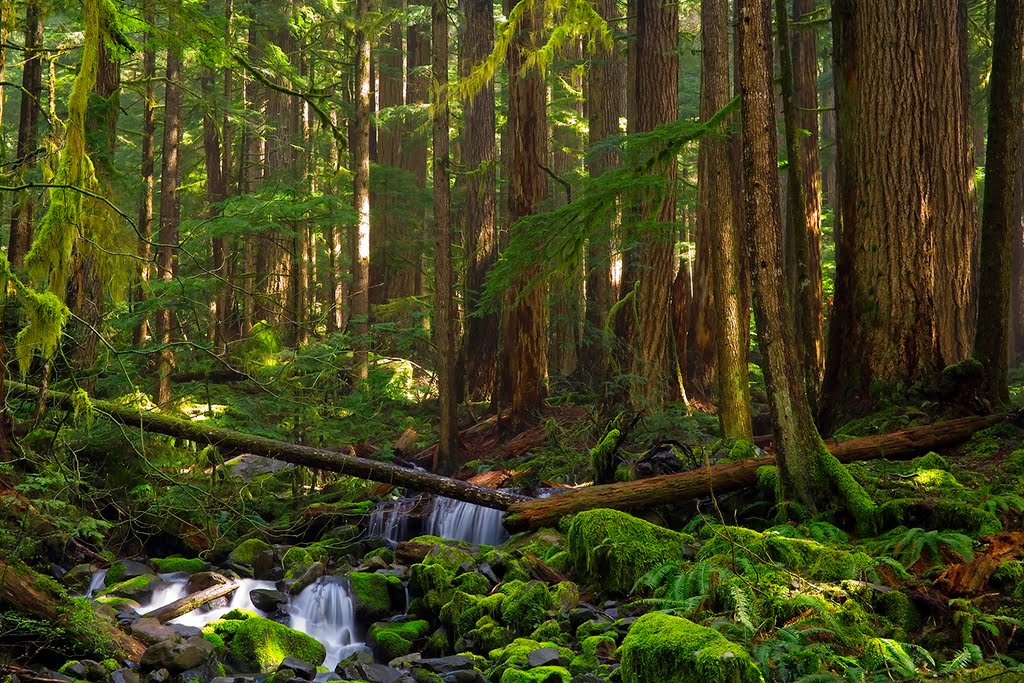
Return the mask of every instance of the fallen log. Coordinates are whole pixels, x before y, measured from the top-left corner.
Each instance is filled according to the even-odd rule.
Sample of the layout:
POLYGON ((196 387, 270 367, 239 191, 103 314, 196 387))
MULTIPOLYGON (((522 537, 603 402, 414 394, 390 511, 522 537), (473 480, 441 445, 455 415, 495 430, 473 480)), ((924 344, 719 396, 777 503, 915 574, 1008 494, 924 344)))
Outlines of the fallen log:
POLYGON ((16 611, 47 621, 57 628, 62 629, 67 640, 101 658, 111 656, 138 661, 147 647, 142 642, 120 630, 114 621, 96 612, 92 603, 84 599, 76 600, 46 589, 48 582, 44 577, 24 566, 17 566, 0 559, 0 602, 9 606, 16 611))
MULTIPOLYGON (((93 399, 91 403, 96 413, 130 427, 139 427, 147 431, 186 439, 199 443, 237 450, 315 469, 322 469, 377 482, 412 487, 419 490, 505 511, 512 503, 528 500, 526 496, 489 488, 474 486, 461 481, 422 471, 405 468, 392 464, 307 446, 286 443, 267 438, 245 434, 228 429, 205 426, 201 423, 177 418, 155 411, 120 405, 110 401, 93 399)), ((70 394, 48 390, 44 394, 46 403, 71 411, 74 407, 70 394)), ((39 388, 7 380, 6 386, 10 395, 34 398, 39 395, 39 388)))
POLYGON ((977 556, 969 562, 950 565, 933 583, 935 587, 950 595, 976 595, 985 590, 989 580, 1002 563, 1024 557, 1024 532, 1003 532, 988 539, 989 545, 985 552, 977 556))
MULTIPOLYGON (((640 509, 734 491, 755 484, 759 467, 776 464, 774 456, 714 465, 678 474, 665 475, 634 481, 578 488, 552 497, 518 502, 509 507, 503 524, 511 532, 557 525, 561 518, 587 509, 610 508, 625 510, 640 509)), ((1013 413, 956 419, 886 434, 845 441, 827 441, 826 446, 842 462, 885 458, 894 459, 909 458, 922 452, 961 443, 980 430, 1005 422, 1019 422, 1022 413, 1013 413)))
POLYGON ((212 601, 235 592, 240 585, 235 582, 227 582, 204 589, 186 596, 164 606, 143 614, 144 618, 154 618, 162 624, 188 613, 212 601))

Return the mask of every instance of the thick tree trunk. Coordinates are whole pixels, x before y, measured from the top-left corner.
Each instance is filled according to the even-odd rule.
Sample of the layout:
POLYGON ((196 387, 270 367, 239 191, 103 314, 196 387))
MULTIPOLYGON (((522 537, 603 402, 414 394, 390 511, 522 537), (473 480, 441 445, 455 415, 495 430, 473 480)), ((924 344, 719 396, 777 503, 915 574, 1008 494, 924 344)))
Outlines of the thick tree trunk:
MULTIPOLYGON (((467 173, 463 175, 465 203, 463 229, 463 243, 466 256, 465 310, 468 315, 474 312, 479 302, 485 277, 497 259, 498 247, 495 194, 496 190, 495 92, 493 82, 488 80, 485 86, 472 97, 463 101, 463 136, 460 142, 463 164, 467 173)), ((490 399, 495 389, 500 316, 494 311, 481 316, 470 316, 466 318, 462 355, 464 359, 463 383, 466 397, 477 401, 490 399)), ((494 41, 494 20, 492 3, 487 0, 462 0, 465 23, 461 37, 460 72, 464 77, 491 53, 494 41)))
MULTIPOLYGON (((520 218, 535 213, 544 197, 545 181, 540 168, 546 157, 546 130, 545 90, 542 77, 536 69, 524 73, 523 68, 529 52, 536 47, 537 35, 542 28, 540 12, 527 12, 522 15, 522 23, 507 52, 506 67, 510 76, 508 125, 509 145, 509 178, 508 187, 510 228, 520 218)), ((547 362, 545 311, 545 285, 540 283, 514 301, 519 292, 510 293, 505 303, 499 382, 500 405, 510 407, 511 428, 518 430, 533 418, 533 413, 541 407, 546 392, 547 362)), ((538 271, 530 267, 520 278, 519 285, 524 286, 538 271)), ((516 0, 505 0, 506 15, 512 12, 516 0)))
POLYGON ((1011 262, 1014 238, 1020 239, 1019 227, 1014 224, 1022 107, 1024 96, 1024 3, 1020 0, 997 0, 990 92, 986 178, 980 250, 980 278, 977 331, 974 343, 974 355, 984 366, 983 394, 993 405, 1009 402, 1007 355, 1011 283, 1011 262))
POLYGON ((961 361, 969 354, 976 323, 974 300, 978 215, 973 187, 974 169, 966 81, 966 20, 963 2, 927 0, 881 3, 838 0, 832 5, 842 229, 838 239, 835 305, 830 324, 828 358, 819 421, 827 429, 847 415, 869 411, 877 399, 933 378, 944 366, 961 361))
MULTIPOLYGON (((22 85, 20 103, 19 129, 14 170, 24 177, 27 169, 37 163, 38 131, 41 108, 42 80, 42 53, 44 30, 44 3, 40 0, 29 0, 26 4, 26 20, 24 32, 25 46, 23 57, 22 85)), ((7 258, 15 268, 21 268, 32 241, 35 206, 34 198, 30 191, 24 191, 16 198, 12 209, 7 258)))
POLYGON ((1024 140, 1024 116, 1022 116, 1018 134, 1021 138, 1018 143, 1015 203, 1012 225, 1013 233, 1013 272, 1011 286, 1010 345, 1009 365, 1015 367, 1024 357, 1024 140))
MULTIPOLYGON (((135 299, 144 306, 149 297, 149 283, 152 255, 151 243, 153 231, 154 202, 155 132, 155 117, 156 101, 155 88, 156 66, 156 50, 153 37, 152 27, 155 22, 155 0, 147 0, 144 10, 144 21, 148 26, 144 43, 142 76, 144 80, 140 176, 141 176, 141 195, 138 225, 140 236, 138 251, 140 259, 140 280, 135 299)), ((137 349, 144 346, 150 333, 148 316, 143 312, 136 328, 134 341, 137 349)))
MULTIPOLYGON (((164 114, 163 158, 161 175, 160 224, 156 266, 158 275, 165 289, 161 296, 166 300, 170 297, 169 286, 175 275, 177 260, 178 228, 180 217, 180 202, 178 194, 180 145, 182 134, 182 90, 179 85, 181 74, 181 58, 177 47, 173 45, 168 48, 166 72, 166 88, 164 114)), ((171 376, 174 366, 174 354, 170 345, 172 337, 172 310, 165 305, 157 313, 155 335, 162 348, 158 351, 156 401, 159 406, 165 404, 171 400, 171 376)))
MULTIPOLYGON (((674 274, 676 162, 673 158, 661 163, 656 170, 666 178, 665 190, 657 196, 647 197, 642 208, 645 219, 656 224, 643 227, 636 234, 639 281, 636 297, 637 318, 632 343, 631 373, 641 379, 642 384, 631 391, 631 400, 636 408, 646 411, 657 410, 675 393, 670 390, 675 363, 670 361, 670 290, 674 274)), ((679 20, 677 7, 655 0, 637 0, 636 62, 633 77, 638 132, 650 131, 660 124, 677 120, 678 61, 677 48, 679 20)))
MULTIPOLYGON (((707 223, 714 290, 717 366, 719 419, 724 437, 752 440, 752 425, 747 355, 749 314, 742 304, 740 293, 741 264, 745 256, 739 228, 735 222, 734 195, 730 177, 730 140, 708 135, 700 139, 698 166, 702 155, 705 161, 700 183, 701 203, 698 208, 707 223)), ((702 95, 701 119, 706 120, 729 103, 730 97, 728 0, 703 0, 701 5, 702 67, 701 77, 702 95)))
MULTIPOLYGON (((665 475, 636 481, 578 488, 548 498, 527 500, 510 505, 504 524, 511 532, 557 525, 561 518, 587 509, 604 508, 635 510, 682 502, 713 495, 720 495, 757 484, 757 470, 777 463, 774 457, 718 464, 679 474, 665 475)), ((1020 423, 1020 412, 1001 415, 963 418, 871 437, 842 442, 829 441, 826 445, 834 457, 842 463, 880 459, 905 459, 933 450, 961 443, 978 431, 1002 423, 1020 423)))
POLYGON ((370 104, 370 44, 365 24, 370 8, 370 0, 356 0, 356 58, 354 132, 352 137, 353 199, 357 217, 354 245, 355 250, 353 268, 352 301, 351 305, 354 335, 354 363, 356 376, 364 380, 368 373, 369 327, 369 312, 370 204, 369 200, 370 104))
MULTIPOLYGON (((203 144, 206 173, 207 210, 209 217, 215 218, 220 212, 218 205, 227 198, 227 178, 224 174, 222 157, 220 132, 213 111, 207 111, 203 119, 203 144)), ((208 342, 212 344, 215 350, 224 348, 225 336, 223 302, 223 285, 220 281, 226 277, 227 237, 214 237, 212 241, 212 262, 211 275, 219 280, 208 307, 208 342)), ((201 80, 201 89, 207 100, 212 100, 214 91, 214 72, 212 68, 204 68, 201 80)))
POLYGON ((455 281, 452 259, 452 239, 450 215, 449 154, 448 51, 448 21, 446 0, 432 0, 431 6, 433 51, 432 62, 433 121, 432 125, 435 250, 434 256, 435 296, 435 338, 440 415, 438 456, 435 469, 447 473, 455 470, 458 431, 455 368, 458 352, 456 336, 455 281))

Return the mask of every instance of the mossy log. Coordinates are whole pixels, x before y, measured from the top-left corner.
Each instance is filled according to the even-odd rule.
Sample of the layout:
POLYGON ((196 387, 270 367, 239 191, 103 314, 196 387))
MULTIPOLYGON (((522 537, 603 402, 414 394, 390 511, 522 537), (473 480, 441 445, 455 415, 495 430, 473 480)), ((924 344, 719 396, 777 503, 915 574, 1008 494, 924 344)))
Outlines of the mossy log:
MULTIPOLYGON (((93 399, 92 406, 98 414, 130 427, 139 427, 146 431, 187 439, 198 443, 207 444, 262 456, 298 465, 335 472, 372 481, 408 487, 504 511, 513 503, 528 500, 525 496, 489 488, 474 486, 462 481, 434 474, 309 446, 297 445, 226 429, 206 426, 201 423, 177 418, 159 412, 121 405, 108 401, 93 399)), ((49 390, 45 392, 45 403, 71 411, 75 409, 71 397, 68 393, 49 390)), ((7 380, 6 385, 9 395, 34 399, 41 393, 37 387, 7 380)))
POLYGON ((191 612, 208 603, 219 598, 229 595, 238 589, 238 582, 225 582, 193 593, 157 609, 142 615, 147 618, 153 618, 162 623, 166 622, 191 612))
MULTIPOLYGON (((512 532, 557 525, 562 517, 589 509, 608 508, 623 510, 640 509, 734 491, 755 484, 760 467, 776 464, 774 456, 719 464, 679 474, 665 475, 627 482, 579 488, 548 498, 517 502, 509 508, 503 525, 512 532)), ((841 463, 884 458, 897 459, 912 457, 926 451, 963 442, 976 432, 1003 422, 1019 423, 1022 413, 1015 413, 956 419, 880 435, 844 441, 827 441, 826 446, 841 463)))
POLYGON ((147 647, 143 643, 120 630, 114 621, 98 614, 91 602, 83 598, 70 599, 58 584, 26 567, 10 564, 0 558, 0 603, 5 604, 17 611, 46 621, 63 630, 67 637, 85 652, 106 657, 111 656, 138 661, 147 647))

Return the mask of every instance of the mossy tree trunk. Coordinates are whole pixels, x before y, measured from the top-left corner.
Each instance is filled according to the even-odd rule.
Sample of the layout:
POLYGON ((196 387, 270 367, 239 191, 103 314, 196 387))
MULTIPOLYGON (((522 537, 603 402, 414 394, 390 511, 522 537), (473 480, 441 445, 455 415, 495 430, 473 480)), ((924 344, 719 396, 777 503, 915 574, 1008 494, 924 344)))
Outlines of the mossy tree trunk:
POLYGON ((351 166, 354 170, 353 191, 353 201, 357 216, 354 244, 354 255, 351 311, 354 335, 354 363, 356 376, 364 380, 368 374, 369 327, 369 298, 370 218, 369 178, 370 168, 370 46, 366 23, 370 9, 370 0, 357 0, 355 19, 357 28, 356 39, 355 102, 351 166))
POLYGON ((980 250, 980 277, 977 331, 974 343, 974 355, 984 366, 983 393, 992 404, 1009 402, 1008 376, 1008 319, 1010 311, 1011 263, 1014 236, 1020 240, 1019 225, 1014 225, 1022 104, 1024 98, 1024 2, 1020 0, 997 0, 995 16, 986 161, 986 178, 980 250))
MULTIPOLYGON (((698 164, 703 170, 700 183, 701 203, 697 210, 706 215, 698 220, 707 220, 714 293, 716 350, 719 418, 723 437, 752 440, 752 425, 747 355, 749 309, 743 305, 740 282, 741 264, 746 255, 740 229, 735 220, 733 190, 730 177, 730 140, 716 136, 703 136, 700 141, 698 164)), ((727 105, 730 99, 728 0, 703 0, 701 7, 702 70, 701 74, 702 102, 701 118, 705 120, 727 105)))
MULTIPOLYGON (((155 170, 156 50, 152 27, 155 23, 155 0, 146 0, 143 11, 143 20, 149 26, 144 39, 142 73, 144 81, 141 141, 140 145, 141 157, 140 169, 141 191, 138 225, 140 237, 138 252, 140 263, 140 282, 135 294, 136 301, 143 304, 148 300, 152 253, 151 242, 153 231, 155 170)), ((144 346, 150 333, 149 318, 143 313, 135 330, 134 342, 137 349, 144 346)))
POLYGON ((776 454, 786 497, 813 514, 833 508, 838 498, 862 527, 870 525, 873 506, 851 476, 826 449, 816 429, 805 388, 791 322, 791 308, 782 264, 783 252, 772 70, 771 0, 740 0, 738 68, 741 82, 741 109, 743 129, 743 172, 746 213, 751 228, 750 255, 755 293, 754 310, 768 393, 769 410, 774 426, 776 454))

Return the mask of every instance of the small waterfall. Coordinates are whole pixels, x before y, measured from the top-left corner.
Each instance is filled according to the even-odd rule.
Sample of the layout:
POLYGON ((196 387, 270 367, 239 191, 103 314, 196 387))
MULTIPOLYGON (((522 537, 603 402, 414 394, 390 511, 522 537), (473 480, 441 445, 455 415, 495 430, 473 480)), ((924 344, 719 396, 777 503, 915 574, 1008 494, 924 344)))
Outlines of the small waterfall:
POLYGON ((90 598, 95 597, 96 593, 104 587, 104 582, 108 569, 104 568, 99 570, 92 575, 85 597, 90 598))
POLYGON ((362 645, 356 642, 354 629, 355 623, 354 605, 342 580, 335 577, 324 577, 309 585, 292 601, 288 608, 290 627, 308 634, 325 645, 328 654, 323 665, 332 671, 337 663, 356 650, 361 649, 362 645))
POLYGON ((411 506, 415 505, 415 501, 409 502, 404 500, 400 500, 392 503, 386 503, 376 506, 370 516, 367 533, 371 537, 379 536, 384 538, 390 547, 394 548, 399 542, 408 538, 408 513, 411 506))
POLYGON ((475 544, 497 545, 505 541, 508 536, 501 523, 502 511, 444 497, 437 497, 428 519, 428 533, 441 538, 466 541, 475 544))
POLYGON ((230 604, 226 607, 210 609, 208 605, 201 607, 171 621, 170 623, 192 626, 200 628, 213 621, 219 619, 233 609, 242 609, 249 610, 262 615, 262 611, 256 608, 249 597, 252 590, 261 589, 275 589, 276 583, 269 581, 260 581, 252 579, 240 579, 238 583, 238 588, 232 593, 230 604))

